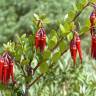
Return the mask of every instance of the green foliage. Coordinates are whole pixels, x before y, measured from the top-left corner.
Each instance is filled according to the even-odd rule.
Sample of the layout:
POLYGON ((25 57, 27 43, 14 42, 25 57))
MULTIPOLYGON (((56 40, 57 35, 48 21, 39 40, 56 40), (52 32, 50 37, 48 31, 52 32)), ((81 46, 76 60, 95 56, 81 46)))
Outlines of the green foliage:
POLYGON ((64 36, 66 32, 65 29, 62 24, 60 24, 61 34, 62 35, 64 36))
POLYGON ((45 62, 44 62, 40 65, 40 69, 41 73, 44 73, 48 71, 48 64, 45 62))
MULTIPOLYGON (((34 27, 32 26, 34 26, 33 21, 34 21, 33 19, 34 13, 36 18, 36 14, 39 14, 41 19, 46 23, 53 23, 58 20, 61 16, 62 18, 62 13, 64 13, 64 12, 67 7, 66 5, 68 1, 66 0, 65 1, 63 0, 57 1, 59 0, 53 1, 55 0, 47 0, 49 1, 41 0, 43 1, 37 0, 39 1, 31 0, 20 0, 22 1, 16 0, 1 0, 0 3, 0 14, 1 12, 0 19, 0 44, 1 44, 8 41, 8 40, 12 39, 12 40, 14 39, 14 35, 17 33, 21 34, 23 33, 27 33, 29 34, 32 30, 32 32, 36 31, 34 27), (44 18, 47 16, 49 18, 44 18)), ((38 15, 37 16, 38 18, 38 15)))
POLYGON ((61 54, 64 50, 68 49, 67 48, 67 41, 64 41, 60 42, 59 46, 61 54))
POLYGON ((67 36, 68 41, 70 42, 71 41, 73 37, 73 33, 71 31, 67 36))
MULTIPOLYGON (((73 37, 73 30, 77 29, 77 30, 80 34, 80 35, 84 34, 89 31, 90 24, 88 15, 89 16, 91 8, 86 6, 88 2, 88 0, 58 0, 35 0, 26 0, 12 0, 1 0, 0 3, 0 12, 1 10, 0 21, 0 34, 0 41, 1 43, 5 42, 11 38, 11 40, 7 44, 3 44, 3 51, 10 51, 10 52, 14 58, 15 62, 15 78, 17 82, 18 83, 14 86, 10 84, 9 84, 7 89, 5 86, 0 85, 1 90, 2 90, 6 96, 11 95, 9 94, 16 96, 25 96, 25 94, 27 94, 26 96, 30 93, 30 95, 29 96, 79 96, 93 96, 94 93, 95 95, 95 74, 93 79, 92 77, 93 75, 89 75, 89 73, 93 72, 93 70, 92 65, 90 69, 91 70, 88 74, 89 69, 88 67, 94 60, 87 61, 90 59, 86 52, 84 53, 84 57, 87 57, 85 58, 82 65, 79 65, 79 61, 77 57, 77 64, 78 65, 74 66, 72 61, 71 60, 69 51, 65 52, 68 50, 70 41, 73 37), (40 52, 40 50, 35 48, 35 34, 38 29, 37 22, 38 19, 41 19, 43 23, 44 28, 46 29, 47 37, 47 44, 45 49, 44 52, 40 52), (42 75, 42 79, 39 79, 41 77, 42 75), (36 81, 38 80, 38 84, 36 81), (3 90, 5 89, 5 93, 3 90)), ((85 51, 86 51, 85 47, 87 48, 89 44, 86 46, 85 42, 83 42, 83 51, 85 51)), ((89 2, 96 2, 93 0, 89 2)))
POLYGON ((96 1, 94 0, 89 0, 91 1, 89 2, 96 3, 96 1))
POLYGON ((54 47, 57 43, 57 37, 55 36, 51 36, 53 37, 49 40, 48 45, 49 49, 55 48, 54 47))
POLYGON ((61 53, 60 52, 56 52, 53 56, 52 61, 52 63, 56 63, 60 57, 61 55, 61 53))
POLYGON ((45 50, 43 54, 43 59, 45 60, 50 58, 51 57, 51 53, 50 50, 45 50))

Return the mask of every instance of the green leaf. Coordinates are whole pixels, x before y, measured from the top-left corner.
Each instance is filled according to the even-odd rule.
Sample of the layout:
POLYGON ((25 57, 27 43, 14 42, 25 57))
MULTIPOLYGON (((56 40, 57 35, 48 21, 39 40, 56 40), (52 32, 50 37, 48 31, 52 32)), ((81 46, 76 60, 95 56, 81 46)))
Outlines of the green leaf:
POLYGON ((48 45, 49 49, 52 49, 57 43, 57 37, 55 36, 53 36, 52 39, 49 40, 48 45))
POLYGON ((35 20, 39 20, 40 19, 38 15, 34 13, 34 17, 37 19, 35 20))
POLYGON ((96 3, 96 0, 90 0, 90 2, 95 3, 96 3))
POLYGON ((11 94, 10 90, 6 90, 5 92, 6 96, 11 96, 11 94))
POLYGON ((86 26, 89 27, 90 25, 90 20, 88 18, 85 22, 86 26))
POLYGON ((60 25, 61 35, 65 35, 66 32, 64 27, 61 23, 60 25))
POLYGON ((64 21, 68 18, 68 14, 65 14, 64 19, 64 21))
POLYGON ((64 21, 64 27, 66 31, 66 33, 67 35, 70 31, 70 24, 67 20, 65 23, 64 21))
POLYGON ((76 27, 74 23, 75 22, 71 22, 69 26, 70 26, 70 30, 74 30, 76 27))
POLYGON ((53 29, 50 33, 50 38, 54 38, 52 37, 55 36, 57 37, 57 32, 53 29))
POLYGON ((48 42, 48 48, 51 49, 55 46, 55 42, 51 40, 48 42))
POLYGON ((21 39, 25 38, 26 36, 26 34, 23 34, 21 37, 21 39))
POLYGON ((46 18, 42 21, 46 24, 50 24, 51 20, 50 22, 50 19, 46 18))
POLYGON ((36 36, 30 35, 28 39, 29 41, 30 46, 32 47, 34 45, 35 41, 35 37, 36 36))
POLYGON ((60 52, 56 52, 52 57, 52 63, 53 63, 57 62, 61 55, 61 53, 60 52))
POLYGON ((4 90, 5 88, 6 87, 2 84, 0 84, 0 90, 4 90))
POLYGON ((45 62, 43 62, 40 66, 40 72, 42 73, 46 73, 48 70, 48 64, 45 62))
POLYGON ((80 30, 80 35, 85 33, 89 31, 89 27, 85 26, 80 30))
POLYGON ((88 0, 82 0, 81 3, 82 7, 84 7, 88 2, 88 0))
POLYGON ((55 44, 57 44, 57 37, 56 36, 52 36, 54 37, 50 40, 54 41, 55 44))
POLYGON ((71 31, 67 36, 68 41, 70 42, 71 41, 73 37, 73 33, 71 31))
POLYGON ((76 12, 78 11, 78 9, 75 3, 72 3, 73 7, 76 12))
POLYGON ((72 10, 68 13, 68 16, 70 19, 71 20, 75 17, 76 13, 76 11, 74 9, 72 10))
POLYGON ((21 64, 24 65, 25 65, 29 64, 29 60, 28 59, 26 60, 22 60, 21 64))
POLYGON ((88 0, 78 0, 76 5, 79 11, 83 9, 82 8, 88 3, 88 0))
POLYGON ((44 50, 43 57, 44 61, 45 60, 49 58, 50 58, 51 54, 52 53, 48 50, 46 50, 45 52, 44 50))
POLYGON ((67 44, 67 42, 66 41, 61 41, 63 42, 60 42, 59 46, 61 54, 66 48, 67 44))
MULTIPOLYGON (((77 2, 77 4, 76 5, 79 11, 82 10, 82 5, 81 4, 77 2)), ((81 0, 79 0, 79 1, 80 1, 81 0)))

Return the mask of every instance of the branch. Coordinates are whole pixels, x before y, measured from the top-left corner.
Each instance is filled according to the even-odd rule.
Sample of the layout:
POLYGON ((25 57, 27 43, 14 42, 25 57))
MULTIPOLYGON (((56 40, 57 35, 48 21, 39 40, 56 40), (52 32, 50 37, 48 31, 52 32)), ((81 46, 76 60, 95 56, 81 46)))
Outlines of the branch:
POLYGON ((83 10, 79 11, 73 19, 72 22, 76 20, 78 18, 76 17, 80 17, 79 16, 86 7, 90 5, 90 2, 89 2, 81 9, 83 10))
POLYGON ((40 74, 34 81, 29 84, 28 89, 33 85, 36 83, 34 82, 36 82, 45 74, 40 74))
POLYGON ((37 70, 41 63, 40 63, 39 64, 38 63, 34 69, 34 72, 37 70))

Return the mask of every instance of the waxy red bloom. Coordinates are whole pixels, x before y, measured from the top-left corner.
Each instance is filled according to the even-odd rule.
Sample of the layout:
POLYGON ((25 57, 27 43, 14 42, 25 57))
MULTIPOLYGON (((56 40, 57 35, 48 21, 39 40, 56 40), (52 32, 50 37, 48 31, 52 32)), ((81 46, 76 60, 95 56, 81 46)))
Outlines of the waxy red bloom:
POLYGON ((2 82, 3 70, 4 64, 4 60, 1 56, 0 59, 0 82, 2 82))
POLYGON ((6 58, 4 62, 3 73, 3 83, 5 86, 8 82, 7 81, 8 71, 8 67, 9 68, 6 58))
POLYGON ((77 32, 74 32, 74 36, 70 43, 70 48, 71 56, 73 60, 74 64, 76 64, 76 60, 77 52, 78 51, 81 63, 82 63, 82 54, 81 45, 81 41, 79 36, 77 32))
POLYGON ((8 52, 6 52, 3 54, 4 55, 0 57, 0 81, 5 85, 7 85, 10 79, 11 77, 14 84, 15 83, 17 82, 14 80, 14 75, 13 70, 14 64, 12 59, 8 52))
POLYGON ((71 56, 73 60, 74 64, 76 64, 76 59, 77 51, 76 42, 73 38, 70 43, 70 48, 71 56))
POLYGON ((8 78, 9 80, 11 76, 13 82, 15 82, 14 77, 13 69, 14 67, 14 62, 12 60, 9 65, 9 76, 8 74, 9 78, 8 78))
POLYGON ((76 39, 76 45, 79 55, 81 63, 82 63, 82 52, 81 45, 81 41, 79 36, 77 36, 76 39))
POLYGON ((96 24, 96 10, 95 10, 91 13, 90 18, 91 27, 90 25, 91 29, 90 27, 91 36, 92 34, 94 25, 96 24))
POLYGON ((93 28, 92 34, 92 38, 91 47, 91 55, 95 60, 96 58, 96 28, 93 28))
POLYGON ((44 29, 44 28, 41 27, 36 33, 35 38, 35 45, 37 50, 39 48, 41 52, 43 52, 46 45, 46 33, 44 29))
POLYGON ((90 16, 90 20, 91 26, 90 31, 92 36, 91 39, 91 54, 92 58, 96 59, 96 27, 95 29, 96 23, 96 5, 94 5, 94 9, 90 16))

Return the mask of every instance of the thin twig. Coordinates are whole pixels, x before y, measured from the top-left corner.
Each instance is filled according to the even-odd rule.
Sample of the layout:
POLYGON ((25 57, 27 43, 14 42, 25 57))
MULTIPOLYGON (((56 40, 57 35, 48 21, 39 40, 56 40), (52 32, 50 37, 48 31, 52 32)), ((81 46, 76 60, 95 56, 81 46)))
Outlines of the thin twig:
POLYGON ((34 69, 34 72, 37 70, 41 63, 38 63, 34 69))
POLYGON ((34 84, 36 83, 34 82, 36 82, 45 74, 40 74, 33 82, 29 84, 28 89, 34 84))
POLYGON ((72 22, 73 22, 78 18, 76 17, 80 17, 79 16, 86 7, 90 5, 89 1, 82 9, 82 10, 79 11, 73 19, 72 22))

